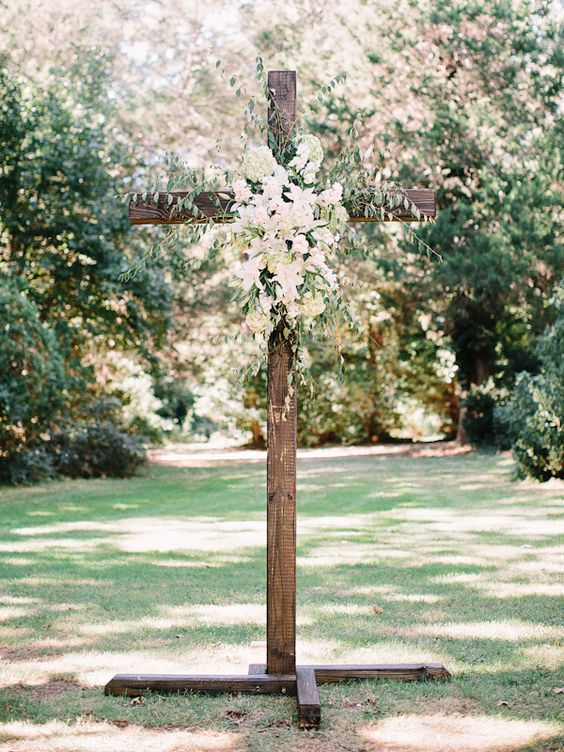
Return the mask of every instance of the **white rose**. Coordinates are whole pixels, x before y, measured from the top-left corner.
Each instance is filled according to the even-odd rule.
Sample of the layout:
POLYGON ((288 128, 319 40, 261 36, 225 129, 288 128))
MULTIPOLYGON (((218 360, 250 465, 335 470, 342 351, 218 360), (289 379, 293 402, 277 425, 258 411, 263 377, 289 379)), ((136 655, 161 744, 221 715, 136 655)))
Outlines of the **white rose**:
POLYGON ((255 309, 246 316, 246 324, 253 333, 261 333, 265 331, 269 325, 270 321, 270 316, 259 309, 255 309))
POLYGON ((277 163, 270 148, 265 146, 245 150, 242 163, 242 172, 246 178, 253 182, 259 182, 264 178, 273 174, 276 168, 277 163))
POLYGON ((244 203, 248 202, 252 196, 252 193, 245 180, 240 179, 233 182, 233 187, 235 199, 237 202, 244 203))
POLYGON ((318 197, 317 201, 319 205, 328 205, 337 204, 341 201, 342 197, 343 191, 342 185, 336 182, 332 187, 321 192, 318 197))
POLYGON ((325 310, 325 303, 320 295, 315 295, 311 292, 307 292, 302 297, 300 306, 302 314, 307 317, 311 317, 319 315, 325 310))

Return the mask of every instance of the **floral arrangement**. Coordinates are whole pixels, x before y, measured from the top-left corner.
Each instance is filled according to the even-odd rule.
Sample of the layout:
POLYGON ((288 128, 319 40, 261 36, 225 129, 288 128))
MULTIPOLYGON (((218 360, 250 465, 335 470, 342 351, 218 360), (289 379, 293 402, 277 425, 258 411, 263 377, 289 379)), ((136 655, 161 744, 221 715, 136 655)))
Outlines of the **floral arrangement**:
POLYGON ((294 154, 286 167, 278 164, 269 146, 246 149, 242 162, 241 175, 233 184, 235 204, 231 209, 235 220, 229 227, 231 243, 246 257, 236 272, 243 294, 243 312, 250 330, 266 339, 277 325, 283 324, 290 330, 311 326, 315 319, 334 308, 340 297, 338 281, 328 262, 339 241, 341 233, 348 220, 348 214, 342 203, 343 189, 339 182, 320 190, 317 183, 323 152, 319 139, 311 134, 299 137, 290 152, 294 154))
MULTIPOLYGON (((152 246, 147 256, 168 255, 174 265, 197 268, 202 262, 198 257, 185 258, 179 236, 179 227, 186 230, 190 242, 199 241, 208 230, 218 224, 223 230, 209 235, 213 238, 207 245, 210 258, 220 253, 232 264, 230 249, 240 257, 235 263, 234 281, 247 327, 258 341, 260 352, 250 370, 257 371, 269 349, 285 344, 290 346, 293 360, 291 374, 303 379, 307 372, 304 337, 318 324, 324 334, 334 335, 339 353, 338 327, 341 321, 353 325, 333 266, 338 262, 337 247, 342 237, 346 237, 346 255, 369 259, 374 253, 368 243, 356 240, 356 234, 348 223, 349 215, 369 219, 398 219, 407 212, 419 220, 428 220, 406 196, 383 182, 377 166, 371 168, 355 144, 359 137, 359 121, 354 120, 349 131, 350 143, 332 163, 327 177, 320 177, 324 154, 321 143, 315 135, 302 133, 294 127, 281 143, 272 135, 271 122, 260 115, 257 101, 251 97, 245 111, 249 129, 245 128, 247 143, 268 137, 268 146, 246 146, 238 175, 216 165, 194 169, 174 155, 169 155, 166 174, 167 209, 187 217, 186 222, 169 228, 152 246), (202 193, 214 197, 215 215, 203 214, 198 207, 198 198, 202 193), (182 197, 169 193, 177 186, 185 191, 182 197), (225 192, 224 185, 231 186, 232 193, 225 192)), ((123 196, 125 201, 159 204, 161 175, 156 177, 155 186, 151 192, 123 196)), ((257 80, 263 84, 265 97, 270 98, 262 60, 257 56, 257 80)), ((420 248, 429 254, 434 252, 405 225, 406 231, 420 248)), ((230 84, 239 98, 242 93, 237 76, 231 75, 230 84)), ((337 76, 321 92, 330 92, 345 76, 337 76)), ((143 264, 143 259, 123 276, 130 279, 143 264)), ((337 359, 340 367, 344 364, 342 356, 337 359)))

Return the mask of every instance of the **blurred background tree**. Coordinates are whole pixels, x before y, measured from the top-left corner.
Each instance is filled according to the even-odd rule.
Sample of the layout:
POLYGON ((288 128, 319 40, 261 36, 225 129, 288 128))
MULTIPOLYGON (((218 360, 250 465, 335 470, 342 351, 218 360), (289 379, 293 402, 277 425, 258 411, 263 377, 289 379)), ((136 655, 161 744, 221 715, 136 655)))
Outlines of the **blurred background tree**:
MULTIPOLYGON (((346 369, 339 379, 332 342, 312 341, 309 351, 316 396, 301 395, 299 429, 301 444, 451 437, 499 446, 518 445, 506 411, 533 381, 535 400, 550 392, 550 421, 562 419, 561 395, 553 389, 540 343, 549 340, 558 360, 560 308, 551 304, 561 278, 562 258, 559 219, 562 202, 562 43, 557 5, 551 2, 465 0, 385 3, 375 0, 240 3, 150 0, 142 8, 131 0, 118 4, 63 0, 41 5, 17 0, 1 7, 0 240, 3 332, 26 320, 0 347, 9 366, 0 376, 1 468, 30 452, 44 452, 55 433, 68 432, 69 423, 92 421, 97 400, 118 396, 123 408, 112 416, 122 432, 151 439, 208 437, 216 432, 260 446, 265 440, 265 374, 240 373, 255 351, 228 296, 228 267, 205 258, 205 246, 184 248, 172 259, 147 258, 130 282, 120 282, 120 274, 146 252, 158 230, 129 231, 125 209, 115 194, 147 183, 169 149, 196 166, 215 160, 234 168, 241 149, 242 100, 261 93, 253 75, 255 54, 261 51, 267 67, 299 69, 301 113, 306 128, 323 138, 329 164, 356 121, 366 160, 380 164, 383 179, 438 189, 438 221, 419 232, 442 259, 420 255, 401 229, 375 226, 364 231, 364 251, 340 262, 357 328, 341 333, 346 369), (23 398, 21 390, 37 395, 36 376, 25 382, 16 352, 28 337, 45 373, 43 397, 23 398), (311 97, 337 73, 347 73, 346 84, 311 97), (232 97, 228 80, 236 74, 244 96, 232 97), (27 417, 20 405, 38 401, 27 417)), ((535 455, 552 451, 553 430, 539 430, 535 455)), ((560 473, 557 450, 542 477, 560 473)))

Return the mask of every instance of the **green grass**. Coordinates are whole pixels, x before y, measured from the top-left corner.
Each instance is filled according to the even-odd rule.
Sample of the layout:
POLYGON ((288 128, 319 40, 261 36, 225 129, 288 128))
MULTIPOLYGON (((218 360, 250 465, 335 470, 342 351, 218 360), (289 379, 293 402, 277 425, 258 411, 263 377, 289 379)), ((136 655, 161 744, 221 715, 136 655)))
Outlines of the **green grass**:
POLYGON ((104 696, 100 688, 115 672, 245 673, 251 641, 264 640, 264 469, 259 463, 183 469, 152 466, 136 479, 56 482, 36 488, 0 489, 0 750, 188 750, 229 749, 259 751, 463 750, 471 738, 474 750, 557 750, 564 741, 556 726, 564 696, 553 691, 564 684, 558 663, 562 648, 559 533, 562 485, 514 481, 511 461, 504 456, 475 454, 443 458, 357 457, 301 460, 299 468, 298 660, 325 663, 438 661, 453 673, 453 682, 408 684, 377 682, 321 687, 323 726, 318 734, 296 730, 294 699, 269 697, 147 697, 142 704, 104 696))

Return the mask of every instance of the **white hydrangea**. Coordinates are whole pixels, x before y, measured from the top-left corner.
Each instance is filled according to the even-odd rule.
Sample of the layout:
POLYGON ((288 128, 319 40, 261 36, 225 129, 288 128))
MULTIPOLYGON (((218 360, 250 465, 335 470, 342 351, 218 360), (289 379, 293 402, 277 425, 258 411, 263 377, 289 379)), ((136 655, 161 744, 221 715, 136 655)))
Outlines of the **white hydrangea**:
POLYGON ((290 167, 294 167, 299 172, 303 172, 307 183, 313 182, 316 173, 324 157, 323 149, 321 143, 317 137, 309 134, 302 136, 297 147, 296 155, 290 163, 290 167), (312 180, 308 179, 312 176, 312 180))
POLYGON ((308 161, 319 164, 323 161, 324 154, 321 142, 316 136, 309 134, 303 136, 300 143, 306 145, 309 151, 309 156, 308 161))
POLYGON ((242 164, 242 172, 245 177, 252 182, 259 182, 263 179, 273 174, 277 166, 277 162, 270 148, 266 146, 247 149, 244 154, 242 164))
POLYGON ((307 317, 312 317, 320 315, 325 310, 326 306, 325 302, 320 294, 315 294, 311 291, 307 291, 302 297, 300 306, 302 314, 307 317))
POLYGON ((269 328, 270 320, 270 315, 262 310, 255 309, 246 316, 246 323, 250 330, 255 333, 263 333, 269 328))
POLYGON ((317 203, 322 206, 338 204, 342 199, 343 191, 342 185, 336 181, 332 186, 332 187, 321 192, 317 198, 317 203))

